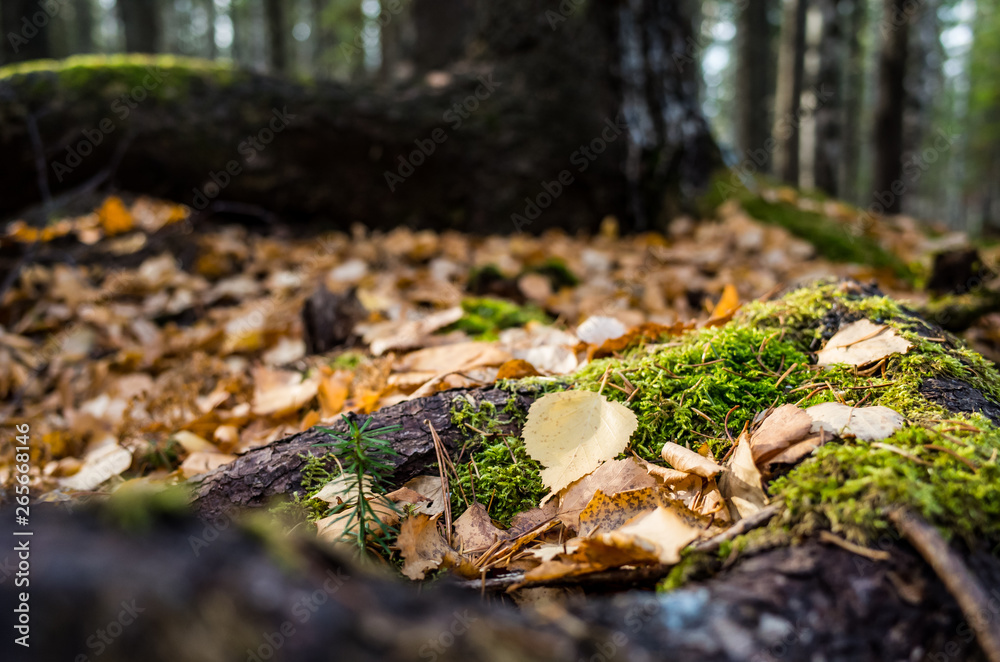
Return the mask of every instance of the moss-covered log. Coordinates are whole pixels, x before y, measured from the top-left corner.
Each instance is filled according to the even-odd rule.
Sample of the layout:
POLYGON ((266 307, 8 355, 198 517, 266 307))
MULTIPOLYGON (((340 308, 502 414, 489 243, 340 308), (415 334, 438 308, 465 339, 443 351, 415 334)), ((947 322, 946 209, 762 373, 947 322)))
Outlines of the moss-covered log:
POLYGON ((619 6, 577 2, 570 13, 542 0, 479 3, 479 54, 454 72, 389 90, 284 80, 195 61, 166 58, 79 58, 61 62, 38 62, 0 70, 0 149, 5 157, 5 194, 0 201, 0 218, 42 199, 31 132, 35 124, 44 147, 48 183, 59 195, 107 170, 120 188, 155 194, 199 207, 223 201, 249 203, 271 211, 348 224, 359 221, 371 227, 392 227, 400 223, 488 232, 536 231, 552 226, 595 229, 605 214, 615 214, 626 227, 661 225, 682 206, 690 206, 723 161, 698 107, 694 66, 675 66, 689 56, 690 27, 678 4, 667 0, 642 0, 619 6))
MULTIPOLYGON (((240 508, 267 505, 277 496, 302 490, 303 472, 310 456, 323 456, 327 451, 314 445, 330 441, 328 435, 320 430, 313 428, 246 453, 234 462, 207 475, 198 486, 195 503, 197 509, 205 517, 216 517, 228 514, 240 508)), ((455 454, 468 432, 453 421, 454 398, 464 399, 476 403, 476 407, 490 406, 501 409, 512 405, 524 413, 529 407, 536 389, 528 387, 516 394, 497 388, 473 390, 457 389, 394 405, 371 414, 371 428, 400 425, 401 429, 392 435, 393 447, 399 455, 389 459, 397 467, 391 479, 397 484, 423 472, 436 460, 433 440, 428 423, 433 426, 449 452, 455 454)), ((519 420, 513 419, 502 428, 506 434, 520 434, 519 420)), ((347 424, 339 420, 331 428, 344 432, 347 424)), ((360 423, 367 417, 351 416, 360 423)))

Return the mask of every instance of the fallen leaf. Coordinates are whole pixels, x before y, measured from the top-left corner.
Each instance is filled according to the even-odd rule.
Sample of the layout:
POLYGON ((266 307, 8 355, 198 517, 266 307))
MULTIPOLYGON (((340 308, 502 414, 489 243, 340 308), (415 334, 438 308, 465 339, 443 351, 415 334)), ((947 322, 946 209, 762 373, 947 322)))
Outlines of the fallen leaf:
POLYGON ((615 318, 604 316, 593 316, 588 318, 577 327, 576 336, 582 341, 592 345, 600 346, 606 341, 620 337, 628 331, 624 324, 615 318))
POLYGON ((110 236, 131 230, 134 225, 134 219, 132 215, 125 206, 121 198, 114 196, 108 196, 97 212, 100 223, 106 235, 110 236))
POLYGON ((496 378, 497 380, 506 379, 519 379, 524 377, 539 376, 540 374, 532 364, 522 359, 511 359, 502 364, 499 369, 496 378))
POLYGON ((792 404, 786 404, 776 409, 765 418, 759 427, 750 437, 750 445, 754 461, 759 466, 786 449, 810 435, 813 424, 813 420, 806 411, 792 404))
POLYGON ((588 391, 567 391, 544 395, 531 405, 523 432, 526 450, 531 457, 543 465, 541 476, 543 483, 554 493, 595 469, 603 462, 612 459, 626 448, 629 438, 638 426, 637 416, 622 404, 608 401, 603 395, 588 391))
POLYGON ((665 442, 661 452, 661 457, 671 465, 676 470, 697 475, 706 478, 713 478, 722 471, 722 467, 712 459, 705 457, 698 453, 672 442, 665 442))
POLYGON ((216 452, 198 451, 192 453, 184 460, 180 466, 180 470, 185 479, 212 471, 217 468, 235 460, 237 456, 230 454, 216 452))
POLYGON ((599 489, 609 496, 622 492, 652 487, 656 486, 656 480, 646 472, 641 460, 632 457, 620 460, 612 460, 604 463, 594 471, 572 484, 561 494, 557 511, 553 514, 569 528, 575 531, 580 531, 580 514, 589 504, 599 489))
POLYGON ((740 308, 739 294, 735 287, 731 284, 726 284, 721 295, 719 300, 711 313, 710 319, 715 320, 730 317, 740 308))
POLYGON ((812 420, 812 431, 817 433, 821 430, 838 437, 853 437, 866 441, 879 441, 890 436, 904 425, 905 419, 895 411, 885 406, 855 407, 831 402, 812 406, 805 410, 812 420))
POLYGON ((637 515, 653 510, 658 506, 656 489, 651 487, 641 489, 624 491, 608 496, 602 490, 598 490, 587 506, 579 515, 579 531, 581 535, 590 536, 615 530, 637 515))
POLYGON ((253 371, 254 386, 253 413, 257 415, 273 415, 278 416, 296 411, 313 399, 318 391, 318 378, 303 379, 299 372, 269 369, 265 367, 259 367, 253 371))
POLYGON ((875 362, 896 353, 906 353, 912 346, 910 342, 899 336, 896 330, 886 325, 877 325, 868 320, 863 319, 843 327, 829 340, 824 348, 817 353, 817 364, 821 366, 840 364, 859 366, 875 362))
POLYGON ((348 395, 349 389, 353 377, 352 372, 341 370, 321 375, 317 389, 317 398, 321 408, 321 419, 326 420, 337 415, 342 411, 348 395))
POLYGON ((653 544, 656 552, 658 561, 664 564, 674 564, 680 561, 680 551, 701 536, 701 530, 691 525, 675 509, 660 507, 639 517, 615 531, 600 536, 603 542, 617 545, 632 544, 640 540, 653 544))
POLYGON ((444 512, 445 499, 443 493, 443 488, 440 476, 422 475, 413 478, 406 482, 404 486, 420 494, 430 501, 430 503, 425 503, 416 508, 415 512, 433 516, 444 512))
POLYGON ((719 479, 719 488, 721 493, 730 503, 730 514, 734 522, 758 512, 767 505, 768 500, 762 486, 762 476, 754 462, 748 433, 743 432, 738 439, 736 448, 719 479))
POLYGON ((88 453, 83 460, 83 464, 78 472, 72 476, 61 480, 60 484, 67 488, 80 491, 88 491, 93 490, 109 479, 120 474, 129 468, 132 462, 132 453, 117 444, 106 444, 88 453))
POLYGON ((409 349, 419 347, 426 337, 440 329, 459 320, 465 312, 459 305, 451 308, 431 314, 420 320, 404 321, 396 323, 389 323, 385 326, 379 325, 377 330, 364 336, 364 340, 370 343, 370 349, 373 355, 379 356, 387 351, 409 349))
POLYGON ((483 342, 463 342, 422 349, 406 354, 395 361, 394 369, 401 372, 412 371, 428 371, 436 373, 461 371, 483 366, 498 366, 511 359, 511 355, 495 343, 483 342))
POLYGON ((402 573, 412 580, 423 580, 427 572, 439 568, 453 551, 444 541, 437 529, 437 516, 430 517, 424 514, 414 514, 402 521, 396 545, 404 561, 402 573))
POLYGON ((494 525, 484 505, 474 501, 469 507, 453 524, 454 529, 453 542, 461 552, 476 551, 481 551, 488 548, 500 539, 506 538, 506 533, 494 525))

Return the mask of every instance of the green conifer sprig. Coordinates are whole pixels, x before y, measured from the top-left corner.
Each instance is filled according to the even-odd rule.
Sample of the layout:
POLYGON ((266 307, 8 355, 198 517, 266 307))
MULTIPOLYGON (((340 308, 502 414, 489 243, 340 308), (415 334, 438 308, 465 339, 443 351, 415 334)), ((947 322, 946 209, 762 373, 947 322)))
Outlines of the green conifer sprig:
MULTIPOLYGON (((402 429, 400 425, 368 429, 372 419, 368 417, 360 427, 345 415, 343 417, 348 427, 346 434, 331 428, 318 428, 334 440, 313 445, 317 447, 330 447, 341 468, 344 481, 342 504, 334 508, 334 514, 341 514, 335 521, 347 518, 343 539, 358 548, 360 554, 364 555, 368 550, 369 537, 373 545, 387 556, 391 554, 389 544, 398 532, 397 528, 381 522, 367 497, 373 494, 384 494, 384 485, 387 475, 395 468, 387 458, 398 455, 384 436, 402 429)), ((395 509, 395 504, 385 499, 385 506, 395 509)))

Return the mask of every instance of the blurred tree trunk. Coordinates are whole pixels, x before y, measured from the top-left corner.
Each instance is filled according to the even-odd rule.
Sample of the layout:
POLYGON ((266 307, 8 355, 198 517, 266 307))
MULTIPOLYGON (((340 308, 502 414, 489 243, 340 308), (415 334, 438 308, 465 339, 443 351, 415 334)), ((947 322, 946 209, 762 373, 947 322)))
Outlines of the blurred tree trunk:
POLYGON ((213 60, 217 58, 218 54, 218 48, 216 38, 216 31, 215 26, 217 15, 215 0, 204 0, 206 9, 207 27, 206 33, 207 49, 206 49, 208 58, 213 60))
POLYGON ((312 44, 313 44, 312 63, 313 75, 322 76, 328 73, 328 69, 326 61, 326 56, 333 43, 331 31, 327 25, 324 15, 330 0, 311 0, 312 44))
POLYGON ((303 84, 244 71, 191 70, 165 59, 162 68, 181 67, 95 147, 86 146, 88 157, 74 156, 82 131, 99 123, 115 99, 122 67, 98 67, 74 85, 64 85, 56 71, 41 71, 0 81, 10 94, 0 96, 0 118, 11 118, 0 135, 0 149, 13 165, 0 204, 0 214, 15 211, 37 199, 31 145, 23 118, 24 106, 51 109, 39 123, 58 195, 106 169, 117 145, 130 138, 114 183, 122 189, 153 193, 203 208, 216 199, 254 205, 278 213, 387 227, 406 222, 478 232, 539 232, 549 227, 596 231, 605 215, 617 216, 623 230, 664 229, 673 215, 697 212, 697 204, 723 162, 697 101, 698 62, 690 52, 690 24, 673 0, 633 0, 626 5, 586 3, 563 15, 540 0, 493 0, 486 3, 476 57, 437 87, 415 80, 386 94, 367 85, 303 84))
POLYGON ((444 68, 463 57, 472 35, 475 23, 476 7, 474 0, 414 0, 412 7, 416 36, 414 47, 414 62, 419 72, 444 68))
POLYGON ((847 4, 846 0, 819 0, 819 6, 822 17, 822 27, 819 48, 819 68, 817 74, 817 84, 828 98, 815 109, 814 181, 816 188, 832 196, 839 195, 838 170, 843 154, 843 130, 842 81, 846 62, 843 36, 841 8, 847 4))
POLYGON ((776 145, 774 153, 774 172, 784 182, 793 186, 798 185, 799 173, 799 161, 800 111, 804 64, 805 44, 805 21, 808 0, 784 0, 778 66, 778 72, 773 133, 776 145))
POLYGON ((762 66, 771 60, 771 29, 767 14, 771 3, 767 0, 758 0, 754 2, 747 2, 739 15, 737 30, 737 104, 738 108, 737 127, 737 144, 744 158, 756 153, 761 156, 761 162, 754 161, 760 171, 765 173, 770 167, 770 151, 765 146, 771 134, 771 112, 773 105, 770 73, 767 66, 762 66))
POLYGON ((161 19, 159 11, 159 2, 155 0, 117 0, 116 5, 125 37, 125 48, 127 52, 150 53, 160 52, 161 34, 161 19))
POLYGON ((94 9, 92 0, 75 0, 73 5, 74 15, 74 38, 75 42, 74 49, 76 53, 91 53, 95 52, 94 36, 94 9))
POLYGON ((905 82, 909 28, 915 8, 919 6, 919 0, 884 0, 883 13, 880 29, 883 41, 879 60, 878 103, 876 110, 873 141, 875 146, 874 195, 886 213, 900 213, 903 190, 902 176, 903 128, 905 101, 905 82))
POLYGON ((865 83, 865 56, 864 43, 861 37, 867 24, 868 0, 853 0, 849 17, 847 33, 847 50, 844 75, 844 101, 842 151, 840 162, 839 185, 840 197, 850 202, 858 203, 858 178, 861 142, 861 115, 863 106, 865 83))
POLYGON ((0 63, 10 63, 51 57, 49 33, 53 19, 39 5, 37 0, 0 0, 0 37, 2 41, 0 48, 0 63))
POLYGON ((269 51, 269 62, 271 71, 278 73, 287 73, 288 67, 286 28, 287 24, 285 8, 283 0, 264 0, 266 17, 269 51))

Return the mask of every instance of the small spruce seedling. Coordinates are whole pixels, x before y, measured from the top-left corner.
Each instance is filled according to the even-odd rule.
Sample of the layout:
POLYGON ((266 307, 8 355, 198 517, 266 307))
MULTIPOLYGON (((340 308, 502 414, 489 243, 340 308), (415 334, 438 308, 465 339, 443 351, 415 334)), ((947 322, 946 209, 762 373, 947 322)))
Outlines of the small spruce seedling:
MULTIPOLYGON (((395 467, 384 458, 398 455, 384 436, 400 430, 402 426, 389 426, 367 430, 372 418, 367 419, 360 427, 353 421, 342 415, 349 428, 345 434, 331 428, 321 428, 333 441, 313 445, 319 447, 330 447, 342 471, 344 488, 342 492, 342 504, 334 508, 334 514, 341 514, 335 521, 348 520, 343 533, 343 539, 357 547, 361 555, 368 550, 367 540, 370 535, 374 545, 388 556, 391 552, 389 545, 391 538, 398 533, 397 529, 381 521, 367 498, 375 489, 380 491, 387 475, 395 467)), ((396 509, 393 503, 384 498, 385 506, 396 509)))

